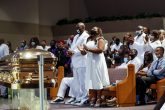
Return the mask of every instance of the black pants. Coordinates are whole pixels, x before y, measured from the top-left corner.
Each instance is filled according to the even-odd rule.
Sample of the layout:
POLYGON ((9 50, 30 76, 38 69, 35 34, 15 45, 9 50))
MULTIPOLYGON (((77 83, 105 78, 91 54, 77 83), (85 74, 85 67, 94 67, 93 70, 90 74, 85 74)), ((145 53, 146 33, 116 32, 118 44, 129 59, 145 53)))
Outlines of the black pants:
POLYGON ((157 77, 153 76, 148 76, 150 77, 137 77, 136 80, 136 94, 139 95, 139 101, 141 102, 145 102, 145 97, 146 89, 149 88, 151 84, 155 84, 159 79, 157 77))

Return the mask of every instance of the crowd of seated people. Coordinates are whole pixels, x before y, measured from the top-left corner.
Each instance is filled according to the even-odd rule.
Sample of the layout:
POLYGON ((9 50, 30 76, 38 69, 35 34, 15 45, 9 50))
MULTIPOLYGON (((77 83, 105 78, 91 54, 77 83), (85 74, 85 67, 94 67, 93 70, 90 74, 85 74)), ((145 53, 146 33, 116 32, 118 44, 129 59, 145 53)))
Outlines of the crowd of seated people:
MULTIPOLYGON (((138 98, 137 103, 140 104, 145 104, 145 95, 146 91, 150 84, 155 83, 156 83, 156 81, 161 79, 165 77, 165 74, 163 74, 165 67, 163 66, 164 62, 164 58, 165 38, 165 30, 151 30, 147 27, 142 26, 138 26, 138 28, 134 34, 127 32, 122 39, 117 38, 119 37, 114 36, 110 42, 108 42, 108 46, 106 50, 103 51, 107 65, 107 68, 127 68, 128 64, 134 64, 135 66, 136 80, 136 91, 138 98), (148 83, 148 78, 150 78, 153 80, 148 83), (161 60, 158 63, 157 65, 157 60, 161 60), (158 64, 159 68, 156 68, 158 64)), ((47 44, 46 40, 39 41, 38 37, 32 37, 28 42, 24 40, 20 41, 17 48, 13 49, 10 42, 6 42, 2 39, 0 43, 0 53, 4 52, 2 51, 8 52, 3 55, 0 54, 0 58, 11 53, 24 50, 33 48, 40 49, 51 52, 58 58, 57 67, 60 66, 64 66, 65 70, 65 76, 68 76, 68 74, 72 73, 72 69, 70 53, 68 54, 68 50, 69 50, 75 37, 72 35, 65 41, 67 42, 63 41, 51 40, 49 44, 47 44)), ((4 91, 1 86, 1 95, 4 96, 4 91)), ((64 95, 61 96, 64 98, 64 95)), ((88 33, 89 35, 92 33, 88 33)))

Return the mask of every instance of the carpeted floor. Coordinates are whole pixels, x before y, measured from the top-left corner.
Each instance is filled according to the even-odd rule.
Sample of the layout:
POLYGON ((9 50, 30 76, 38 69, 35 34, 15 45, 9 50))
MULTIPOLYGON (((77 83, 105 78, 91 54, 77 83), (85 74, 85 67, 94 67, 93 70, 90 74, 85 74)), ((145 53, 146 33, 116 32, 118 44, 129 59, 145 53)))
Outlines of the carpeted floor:
MULTIPOLYGON (((89 110, 96 109, 101 110, 99 109, 106 110, 153 110, 153 109, 155 105, 156 104, 145 105, 141 106, 125 107, 101 107, 97 108, 87 107, 80 107, 71 105, 59 104, 49 104, 49 110, 89 110)), ((0 98, 0 110, 11 110, 11 103, 12 103, 11 99, 4 99, 0 98)))

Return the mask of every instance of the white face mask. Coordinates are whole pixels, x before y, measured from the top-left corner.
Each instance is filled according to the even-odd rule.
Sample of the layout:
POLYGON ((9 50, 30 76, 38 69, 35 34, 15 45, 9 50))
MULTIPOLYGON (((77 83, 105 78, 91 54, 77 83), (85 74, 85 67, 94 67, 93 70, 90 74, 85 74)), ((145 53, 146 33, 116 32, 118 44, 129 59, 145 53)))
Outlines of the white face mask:
POLYGON ((78 29, 76 30, 78 34, 80 34, 80 30, 78 29))
POLYGON ((23 47, 24 45, 24 43, 20 43, 20 46, 23 47))
POLYGON ((127 63, 128 62, 128 58, 124 58, 124 63, 127 63))
POLYGON ((151 42, 154 41, 154 36, 150 35, 149 37, 151 42))
POLYGON ((35 42, 31 42, 31 45, 34 46, 35 46, 35 42))

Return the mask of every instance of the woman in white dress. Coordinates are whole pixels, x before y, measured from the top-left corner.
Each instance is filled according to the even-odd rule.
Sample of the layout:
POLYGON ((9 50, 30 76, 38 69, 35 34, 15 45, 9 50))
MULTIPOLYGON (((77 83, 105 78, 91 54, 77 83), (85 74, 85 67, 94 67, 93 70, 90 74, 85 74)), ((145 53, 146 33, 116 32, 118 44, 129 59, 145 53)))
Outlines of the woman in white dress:
POLYGON ((105 59, 103 52, 105 48, 105 40, 102 36, 102 30, 98 27, 94 27, 91 29, 90 36, 87 40, 87 43, 82 46, 80 46, 78 47, 82 54, 87 54, 87 58, 86 79, 86 83, 85 85, 87 90, 91 89, 90 90, 90 95, 91 93, 90 102, 90 106, 96 106, 96 107, 100 106, 101 102, 101 92, 104 86, 106 86, 110 85, 110 84, 107 67, 105 59))

